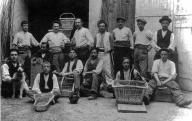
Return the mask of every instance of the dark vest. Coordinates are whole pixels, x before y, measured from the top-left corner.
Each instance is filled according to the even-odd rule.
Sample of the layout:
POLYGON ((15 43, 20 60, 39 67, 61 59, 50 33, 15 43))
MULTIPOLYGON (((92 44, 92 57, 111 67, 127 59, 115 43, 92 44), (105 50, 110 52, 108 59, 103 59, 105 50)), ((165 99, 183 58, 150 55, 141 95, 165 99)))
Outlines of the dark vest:
MULTIPOLYGON (((76 67, 78 59, 75 59, 74 63, 72 67, 72 72, 76 67)), ((70 70, 70 61, 68 61, 67 70, 68 73, 70 70)))
POLYGON ((172 33, 169 29, 167 32, 165 36, 164 37, 163 39, 162 34, 162 30, 160 30, 162 29, 158 30, 157 35, 157 45, 161 48, 168 48, 168 47, 170 44, 170 38, 172 33))
MULTIPOLYGON (((123 70, 120 70, 120 80, 125 80, 124 75, 124 74, 123 70)), ((132 80, 134 78, 133 74, 133 70, 135 69, 131 69, 130 73, 131 77, 132 80)))
POLYGON ((16 67, 15 68, 11 62, 7 62, 7 64, 9 68, 9 73, 11 77, 12 77, 15 72, 17 72, 18 66, 19 68, 19 64, 18 62, 16 67))
POLYGON ((47 85, 49 88, 50 89, 45 89, 45 82, 44 77, 44 73, 42 73, 44 72, 40 73, 40 84, 39 82, 40 87, 40 91, 46 93, 46 92, 50 92, 53 88, 53 79, 52 81, 53 74, 51 73, 49 73, 49 77, 48 80, 47 85))
POLYGON ((88 59, 87 64, 87 71, 91 71, 95 69, 96 69, 97 66, 99 62, 99 58, 97 58, 95 62, 96 63, 91 63, 91 59, 88 59))

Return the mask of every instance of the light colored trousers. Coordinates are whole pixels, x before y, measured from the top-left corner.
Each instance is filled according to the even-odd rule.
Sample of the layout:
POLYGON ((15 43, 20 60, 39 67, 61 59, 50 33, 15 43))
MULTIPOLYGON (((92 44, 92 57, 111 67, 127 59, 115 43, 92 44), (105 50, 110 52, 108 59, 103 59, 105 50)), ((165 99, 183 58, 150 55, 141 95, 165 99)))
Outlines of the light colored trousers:
POLYGON ((110 85, 113 83, 113 79, 112 81, 113 77, 113 69, 112 71, 113 67, 111 59, 111 57, 110 53, 99 52, 98 57, 102 59, 103 59, 103 73, 102 74, 106 80, 107 84, 110 85))

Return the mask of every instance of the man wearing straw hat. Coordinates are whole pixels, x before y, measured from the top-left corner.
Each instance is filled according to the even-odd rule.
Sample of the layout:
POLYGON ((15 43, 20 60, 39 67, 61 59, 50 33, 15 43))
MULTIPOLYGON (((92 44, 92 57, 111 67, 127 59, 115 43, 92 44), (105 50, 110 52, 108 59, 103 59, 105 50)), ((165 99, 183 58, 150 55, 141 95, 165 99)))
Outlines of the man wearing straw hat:
POLYGON ((134 42, 134 63, 135 67, 140 73, 140 74, 146 78, 147 78, 148 62, 148 50, 149 52, 152 47, 151 46, 151 45, 153 34, 151 31, 147 30, 144 28, 147 22, 146 21, 146 20, 140 18, 138 19, 137 20, 137 25, 139 29, 139 30, 134 32, 133 36, 134 42))
POLYGON ((163 48, 165 48, 169 49, 170 53, 170 54, 169 58, 172 60, 174 59, 171 59, 173 57, 173 53, 175 49, 175 43, 174 36, 173 32, 168 29, 170 28, 168 28, 170 24, 173 21, 167 16, 162 16, 162 17, 159 21, 162 27, 163 28, 159 30, 154 33, 153 40, 153 44, 152 44, 156 51, 156 55, 155 55, 154 59, 159 59, 160 57, 160 53, 158 53, 159 50, 163 48))
POLYGON ((119 70, 120 70, 119 64, 120 65, 121 65, 121 61, 120 59, 124 57, 129 57, 131 60, 132 53, 131 49, 133 49, 134 48, 133 43, 134 45, 133 40, 133 38, 132 33, 130 29, 131 28, 125 27, 125 25, 126 19, 123 17, 117 17, 117 19, 116 19, 118 27, 113 30, 114 44, 114 58, 115 70, 114 68, 115 73, 119 70))
POLYGON ((82 60, 82 61, 84 65, 89 56, 89 51, 90 49, 93 45, 94 40, 89 30, 81 25, 83 25, 83 23, 82 19, 78 18, 75 21, 75 27, 77 28, 73 36, 72 41, 75 45, 77 52, 78 58, 82 60))
POLYGON ((69 39, 64 35, 65 34, 59 31, 60 23, 59 21, 53 21, 52 24, 52 29, 54 30, 48 33, 42 38, 41 43, 46 42, 49 44, 49 51, 51 52, 53 56, 53 61, 52 59, 53 64, 56 68, 59 73, 63 67, 64 63, 64 53, 63 55, 62 50, 65 46, 65 44, 69 42, 69 39))

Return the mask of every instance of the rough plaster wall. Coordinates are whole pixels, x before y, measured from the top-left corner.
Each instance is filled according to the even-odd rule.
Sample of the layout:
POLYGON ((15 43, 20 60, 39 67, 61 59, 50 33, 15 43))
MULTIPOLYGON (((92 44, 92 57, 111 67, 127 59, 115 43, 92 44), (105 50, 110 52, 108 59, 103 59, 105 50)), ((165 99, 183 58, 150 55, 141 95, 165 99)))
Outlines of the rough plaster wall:
POLYGON ((16 33, 21 30, 21 28, 20 24, 22 20, 27 20, 28 18, 28 9, 25 3, 24 4, 24 0, 15 0, 14 10, 13 17, 13 37, 15 34, 16 33))
POLYGON ((101 16, 101 12, 102 0, 89 0, 89 28, 93 36, 95 36, 98 30, 97 27, 97 22, 100 18, 101 16))

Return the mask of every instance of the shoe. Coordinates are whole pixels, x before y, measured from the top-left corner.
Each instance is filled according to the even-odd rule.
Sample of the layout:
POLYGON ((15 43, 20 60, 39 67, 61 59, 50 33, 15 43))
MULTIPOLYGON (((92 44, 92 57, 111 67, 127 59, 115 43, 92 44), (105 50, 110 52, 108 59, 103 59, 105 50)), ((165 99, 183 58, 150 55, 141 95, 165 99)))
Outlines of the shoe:
POLYGON ((88 100, 93 100, 97 99, 97 96, 94 94, 90 96, 89 95, 88 100))
POLYGON ((179 106, 187 108, 192 108, 192 100, 186 100, 179 106))
POLYGON ((150 101, 149 100, 145 95, 143 98, 143 101, 145 105, 149 105, 150 101))

